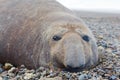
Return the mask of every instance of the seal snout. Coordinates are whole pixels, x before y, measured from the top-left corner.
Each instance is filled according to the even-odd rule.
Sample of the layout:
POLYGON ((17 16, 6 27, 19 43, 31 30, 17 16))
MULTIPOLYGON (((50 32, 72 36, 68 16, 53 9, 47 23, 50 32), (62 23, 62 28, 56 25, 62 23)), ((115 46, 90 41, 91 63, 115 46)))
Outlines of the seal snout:
POLYGON ((74 34, 71 35, 64 40, 64 45, 65 55, 64 64, 66 69, 70 71, 72 70, 73 71, 77 71, 75 70, 79 71, 79 69, 82 69, 85 65, 85 55, 83 45, 81 41, 81 39, 78 35, 74 34))
POLYGON ((81 61, 77 62, 66 63, 65 69, 66 71, 75 72, 79 71, 83 69, 85 65, 81 63, 79 62, 81 61))

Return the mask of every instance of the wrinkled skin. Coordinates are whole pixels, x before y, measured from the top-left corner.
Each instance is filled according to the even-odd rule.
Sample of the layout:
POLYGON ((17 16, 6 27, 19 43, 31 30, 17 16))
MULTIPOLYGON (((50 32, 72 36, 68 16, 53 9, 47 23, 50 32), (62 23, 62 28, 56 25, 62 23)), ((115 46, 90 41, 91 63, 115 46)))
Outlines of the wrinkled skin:
POLYGON ((1 0, 0 3, 0 62, 2 63, 9 62, 17 66, 24 64, 26 67, 31 68, 38 68, 39 66, 43 66, 47 67, 51 62, 54 67, 70 69, 77 69, 75 68, 81 69, 86 67, 89 66, 89 67, 95 65, 98 61, 98 55, 96 43, 95 39, 93 35, 86 25, 78 18, 74 15, 74 13, 57 2, 53 0, 5 0, 1 0))

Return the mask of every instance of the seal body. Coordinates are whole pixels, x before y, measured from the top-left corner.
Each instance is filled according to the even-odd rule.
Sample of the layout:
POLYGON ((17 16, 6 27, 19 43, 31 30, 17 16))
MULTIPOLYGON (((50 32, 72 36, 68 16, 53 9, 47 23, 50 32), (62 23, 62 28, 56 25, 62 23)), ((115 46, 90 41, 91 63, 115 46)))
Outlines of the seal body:
POLYGON ((74 13, 60 4, 54 0, 11 0, 13 1, 7 0, 1 0, 0 3, 0 62, 5 63, 5 62, 9 62, 13 64, 18 66, 22 64, 29 68, 37 68, 40 66, 48 66, 49 63, 53 63, 51 64, 59 68, 70 68, 68 69, 77 68, 83 68, 87 66, 95 65, 98 61, 98 55, 96 43, 95 39, 93 35, 89 29, 79 18, 74 15, 74 13))

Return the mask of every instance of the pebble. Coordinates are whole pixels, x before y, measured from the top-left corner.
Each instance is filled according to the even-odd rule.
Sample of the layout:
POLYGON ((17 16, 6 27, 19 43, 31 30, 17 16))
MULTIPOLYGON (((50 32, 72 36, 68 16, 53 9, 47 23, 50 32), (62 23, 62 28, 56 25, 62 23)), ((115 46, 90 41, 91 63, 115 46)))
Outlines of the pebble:
POLYGON ((105 68, 109 70, 112 70, 113 68, 113 64, 111 64, 106 67, 105 68))
POLYGON ((104 47, 100 46, 98 46, 98 51, 104 53, 105 50, 104 47))
POLYGON ((25 73, 24 69, 23 71, 19 71, 18 74, 19 75, 21 75, 25 73))
POLYGON ((98 40, 97 45, 99 46, 103 46, 101 47, 107 48, 108 47, 106 42, 103 40, 98 40))
POLYGON ((45 70, 45 68, 43 67, 41 67, 36 70, 41 72, 45 70))
POLYGON ((3 68, 0 68, 0 73, 2 73, 4 71, 3 68))
POLYGON ((42 77, 46 76, 47 72, 45 71, 44 70, 41 74, 42 77))
POLYGON ((9 70, 8 69, 8 73, 13 73, 16 69, 17 68, 13 67, 9 70))
POLYGON ((14 77, 16 75, 13 73, 8 73, 9 77, 14 77))
POLYGON ((99 39, 103 39, 103 35, 99 35, 98 37, 99 39))
POLYGON ((110 74, 104 74, 104 76, 108 78, 109 76, 110 78, 110 74))
POLYGON ((20 67, 21 68, 25 68, 25 65, 22 64, 20 67))
POLYGON ((31 69, 33 70, 27 70, 24 72, 29 73, 35 73, 35 70, 31 69))
POLYGON ((99 80, 103 80, 102 76, 100 76, 96 79, 99 80))
POLYGON ((35 75, 32 73, 25 73, 24 79, 27 80, 34 78, 35 75))
POLYGON ((112 54, 112 49, 110 48, 108 48, 104 51, 106 51, 106 53, 112 54))
POLYGON ((51 73, 46 77, 48 77, 52 78, 56 76, 56 73, 51 73))
POLYGON ((79 76, 78 79, 79 80, 88 80, 88 78, 87 74, 83 74, 79 76))
POLYGON ((64 80, 60 77, 55 77, 53 78, 41 78, 38 80, 64 80))
POLYGON ((113 75, 108 79, 111 80, 117 80, 117 77, 113 75))
POLYGON ((0 79, 1 80, 3 80, 1 76, 0 79))
POLYGON ((2 80, 9 80, 9 76, 4 76, 3 75, 2 80))
POLYGON ((41 73, 36 73, 35 76, 35 78, 40 78, 41 77, 41 73))
POLYGON ((98 46, 98 51, 100 58, 103 58, 104 54, 105 56, 105 51, 104 47, 100 46, 98 46))
POLYGON ((12 66, 13 68, 13 65, 9 63, 5 63, 4 68, 5 70, 9 70, 12 66))
POLYGON ((65 75, 66 79, 68 79, 72 76, 68 73, 66 74, 65 75))
POLYGON ((17 75, 15 78, 15 80, 23 80, 22 76, 17 75))

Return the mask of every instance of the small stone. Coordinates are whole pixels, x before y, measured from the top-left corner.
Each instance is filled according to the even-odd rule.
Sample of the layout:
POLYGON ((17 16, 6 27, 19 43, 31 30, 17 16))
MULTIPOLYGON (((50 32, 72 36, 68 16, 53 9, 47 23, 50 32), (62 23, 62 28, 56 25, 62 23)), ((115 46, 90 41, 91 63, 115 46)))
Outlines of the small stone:
POLYGON ((4 68, 5 70, 9 70, 12 66, 13 68, 13 65, 9 63, 5 63, 4 68))
POLYGON ((102 76, 99 76, 98 78, 97 76, 97 80, 103 80, 102 76))
POLYGON ((98 47, 99 46, 103 46, 101 47, 107 48, 108 47, 106 42, 103 40, 101 40, 97 42, 98 47))
POLYGON ((71 77, 69 73, 66 73, 65 76, 68 80, 70 77, 71 77))
POLYGON ((47 72, 45 71, 44 70, 41 74, 42 77, 46 76, 47 72))
POLYGON ((35 73, 35 70, 31 69, 33 70, 27 70, 24 72, 29 73, 35 73))
POLYGON ((3 68, 0 68, 0 73, 4 72, 3 71, 3 68))
POLYGON ((20 67, 21 68, 25 68, 25 65, 22 64, 20 67))
POLYGON ((105 53, 105 49, 101 46, 99 46, 98 49, 99 54, 100 58, 104 58, 103 57, 105 53))
POLYGON ((10 77, 14 77, 16 75, 14 73, 10 73, 8 74, 10 77))
POLYGON ((98 49, 100 52, 104 52, 104 47, 100 46, 98 46, 98 49))
POLYGON ((87 74, 83 74, 79 76, 78 79, 79 80, 88 80, 88 78, 87 74))
POLYGON ((35 71, 37 72, 41 72, 45 70, 45 68, 44 67, 40 67, 35 71))
POLYGON ((24 80, 21 78, 23 77, 18 75, 14 78, 17 78, 14 80, 24 80))
POLYGON ((92 76, 89 72, 88 77, 88 79, 91 79, 92 76))
POLYGON ((56 73, 51 73, 46 77, 48 77, 52 78, 56 76, 56 73))
POLYGON ((23 71, 19 71, 18 74, 19 75, 21 75, 25 73, 24 69, 23 71))
POLYGON ((53 79, 58 80, 62 80, 62 77, 56 77, 53 79))
POLYGON ((104 51, 107 53, 111 54, 112 53, 112 49, 110 48, 108 48, 104 51))
POLYGON ((99 39, 103 39, 103 35, 99 35, 98 37, 99 39))
POLYGON ((42 71, 46 68, 43 67, 38 68, 42 71))
POLYGON ((97 80, 97 78, 96 77, 92 77, 92 79, 90 80, 97 80))
POLYGON ((34 78, 35 75, 32 73, 25 73, 24 79, 26 80, 27 79, 28 80, 32 78, 34 78))
POLYGON ((105 77, 110 77, 110 74, 104 74, 105 77))
POLYGON ((108 65, 110 66, 105 67, 105 69, 112 70, 113 68, 113 64, 108 65))
POLYGON ((29 71, 32 73, 35 73, 35 70, 33 69, 29 71))
POLYGON ((112 56, 116 58, 119 58, 119 56, 113 53, 112 52, 112 56))
POLYGON ((7 71, 3 71, 0 76, 5 76, 9 73, 7 71))
POLYGON ((72 73, 72 77, 76 77, 78 75, 76 73, 72 73))
POLYGON ((13 67, 9 70, 8 69, 8 73, 13 73, 16 69, 17 68, 13 67))
POLYGON ((0 79, 1 80, 3 80, 1 76, 0 79))
POLYGON ((41 76, 41 74, 39 72, 35 74, 36 79, 37 78, 40 78, 41 76))
POLYGON ((55 77, 53 78, 41 78, 38 80, 63 80, 62 77, 55 77))
POLYGON ((118 80, 116 76, 112 75, 109 79, 110 80, 118 80))
POLYGON ((9 76, 5 76, 1 78, 3 79, 1 80, 9 80, 9 76))

